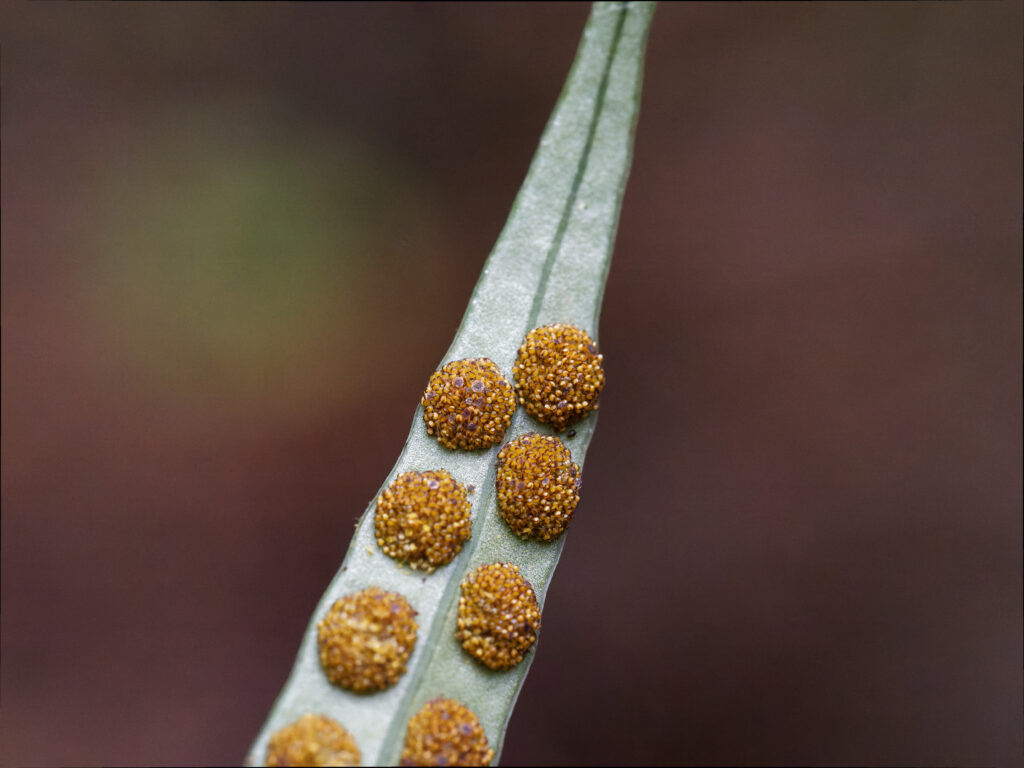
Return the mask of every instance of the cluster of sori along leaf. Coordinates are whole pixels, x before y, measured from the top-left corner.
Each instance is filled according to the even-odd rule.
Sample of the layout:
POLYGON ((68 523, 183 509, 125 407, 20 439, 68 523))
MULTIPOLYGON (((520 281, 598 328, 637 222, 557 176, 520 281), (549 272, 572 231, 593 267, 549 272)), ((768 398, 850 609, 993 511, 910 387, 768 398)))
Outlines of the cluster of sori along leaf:
POLYGON ((630 160, 645 45, 653 3, 595 3, 573 67, 503 232, 484 268, 458 332, 439 369, 429 378, 403 451, 383 487, 359 523, 342 566, 317 607, 290 676, 246 760, 252 765, 483 765, 498 758, 511 710, 530 665, 538 636, 545 594, 578 503, 583 459, 592 436, 605 375, 594 337, 630 160))
MULTIPOLYGON (((596 409, 605 380, 601 357, 592 339, 583 330, 567 324, 552 324, 529 331, 516 359, 514 390, 493 360, 480 358, 453 360, 432 375, 421 400, 426 432, 449 450, 484 450, 503 442, 518 400, 531 416, 562 431, 596 409)), ((318 655, 323 673, 333 686, 367 695, 393 686, 404 674, 417 641, 417 612, 403 594, 373 586, 339 597, 317 624, 318 655)), ((375 501, 374 528, 378 549, 398 564, 429 573, 452 562, 473 534, 468 488, 445 469, 399 473, 375 501)), ((519 538, 548 542, 565 532, 578 502, 582 471, 561 439, 530 431, 503 445, 498 454, 494 493, 502 519, 519 538)), ((522 663, 538 638, 541 613, 536 593, 515 562, 486 562, 472 569, 460 583, 455 638, 469 657, 490 670, 507 671, 522 663)), ((476 713, 455 698, 440 695, 426 702, 408 721, 400 759, 403 765, 487 765, 495 757, 476 713)), ((322 714, 307 713, 273 733, 267 746, 266 765, 359 765, 361 754, 356 741, 342 724, 322 714)))

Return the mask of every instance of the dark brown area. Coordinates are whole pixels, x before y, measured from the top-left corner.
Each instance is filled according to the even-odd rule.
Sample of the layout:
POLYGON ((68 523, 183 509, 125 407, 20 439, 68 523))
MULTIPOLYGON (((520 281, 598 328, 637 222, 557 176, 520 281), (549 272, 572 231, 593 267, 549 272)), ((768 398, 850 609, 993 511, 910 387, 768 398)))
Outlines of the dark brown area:
MULTIPOLYGON (((503 756, 507 764, 841 764, 1022 765, 1021 3, 911 4, 663 4, 654 21, 635 159, 599 330, 608 378, 576 519, 547 602, 536 660, 511 723, 503 756)), ((500 229, 572 59, 587 7, 567 4, 344 4, 7 4, 0 12, 2 35, 2 764, 7 765, 231 764, 240 761, 287 674, 310 612, 344 555, 353 525, 396 459, 420 394, 453 335, 481 265, 500 229)))

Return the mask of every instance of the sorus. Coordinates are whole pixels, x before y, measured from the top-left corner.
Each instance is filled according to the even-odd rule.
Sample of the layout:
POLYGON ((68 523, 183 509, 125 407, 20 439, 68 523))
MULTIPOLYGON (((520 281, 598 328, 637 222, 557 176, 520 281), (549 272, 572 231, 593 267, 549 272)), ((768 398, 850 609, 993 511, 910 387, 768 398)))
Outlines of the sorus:
POLYGON ((519 350, 513 370, 519 402, 529 414, 541 422, 550 424, 558 431, 564 430, 598 407, 598 398, 606 381, 602 365, 603 357, 588 334, 573 325, 555 323, 530 330, 519 350))
POLYGON ((579 499, 581 476, 580 467, 573 462, 570 450, 556 437, 527 433, 502 447, 498 455, 496 478, 497 497, 500 514, 513 531, 522 538, 550 541, 563 533, 571 520, 579 499))
POLYGON ((437 567, 449 563, 461 550, 463 544, 471 535, 471 508, 465 487, 444 470, 400 473, 378 498, 375 515, 375 534, 378 545, 385 554, 416 569, 431 572, 437 567))
POLYGON ((417 636, 416 613, 403 595, 371 587, 338 599, 317 626, 320 663, 331 683, 356 692, 369 692, 384 689, 394 684, 406 672, 406 663, 414 648, 417 636))
POLYGON ((472 711, 455 700, 447 698, 437 698, 428 702, 409 720, 400 764, 408 766, 479 766, 488 765, 494 757, 494 751, 489 746, 483 729, 477 717, 472 711))
POLYGON ((359 766, 361 759, 361 753, 352 736, 341 724, 323 715, 307 713, 297 720, 274 733, 269 740, 266 759, 266 766, 359 766))
POLYGON ((507 563, 493 563, 480 566, 468 574, 462 583, 458 609, 456 638, 470 655, 491 669, 502 670, 512 668, 521 662, 536 640, 541 616, 534 590, 515 565, 507 563))
POLYGON ((445 446, 452 449, 475 450, 501 443, 515 408, 515 398, 510 384, 502 375, 496 364, 485 357, 451 361, 432 375, 421 399, 428 433, 445 446))

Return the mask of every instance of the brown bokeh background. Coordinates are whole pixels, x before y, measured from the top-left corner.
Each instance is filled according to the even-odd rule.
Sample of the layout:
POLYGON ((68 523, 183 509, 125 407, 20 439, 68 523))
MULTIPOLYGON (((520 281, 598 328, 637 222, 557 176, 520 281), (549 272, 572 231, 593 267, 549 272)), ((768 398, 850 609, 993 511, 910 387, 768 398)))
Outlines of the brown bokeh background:
MULTIPOLYGON (((841 764, 1018 765, 1022 764, 1021 3, 662 5, 653 23, 637 146, 600 328, 609 381, 585 473, 582 503, 546 604, 542 642, 507 735, 505 764, 841 764)), ((422 387, 447 347, 484 259, 498 234, 573 56, 588 9, 584 4, 343 4, 332 5, 6 4, 2 13, 2 761, 4 765, 232 764, 241 760, 287 674, 311 610, 342 559, 353 524, 396 459, 422 387)))

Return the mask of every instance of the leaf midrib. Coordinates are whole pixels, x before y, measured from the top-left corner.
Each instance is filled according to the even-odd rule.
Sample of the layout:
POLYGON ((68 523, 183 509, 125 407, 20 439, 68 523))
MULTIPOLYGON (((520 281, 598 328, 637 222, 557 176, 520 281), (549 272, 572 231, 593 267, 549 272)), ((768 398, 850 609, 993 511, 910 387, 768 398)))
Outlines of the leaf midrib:
POLYGON ((552 268, 560 251, 587 167, 605 100, 611 69, 616 55, 628 12, 628 6, 623 4, 619 10, 615 29, 595 101, 586 139, 577 166, 576 172, 554 236, 543 266, 526 327, 523 336, 535 326, 545 297, 552 268))

